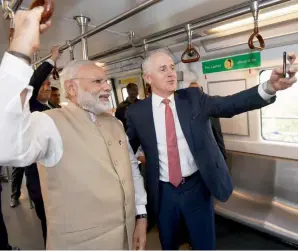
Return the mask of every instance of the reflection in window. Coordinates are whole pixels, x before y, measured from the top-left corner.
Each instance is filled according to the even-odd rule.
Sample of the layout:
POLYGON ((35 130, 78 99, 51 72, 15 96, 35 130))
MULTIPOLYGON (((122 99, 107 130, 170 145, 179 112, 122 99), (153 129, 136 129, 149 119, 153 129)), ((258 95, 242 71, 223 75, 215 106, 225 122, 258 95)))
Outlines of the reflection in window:
MULTIPOLYGON (((298 111, 297 102, 298 98, 299 86, 296 82, 292 87, 288 89, 283 91, 277 92, 277 98, 275 103, 261 109, 262 132, 262 136, 264 140, 272 141, 292 143, 298 143, 298 111)), ((269 80, 272 70, 265 70, 260 73, 260 84, 268 80, 269 80)))

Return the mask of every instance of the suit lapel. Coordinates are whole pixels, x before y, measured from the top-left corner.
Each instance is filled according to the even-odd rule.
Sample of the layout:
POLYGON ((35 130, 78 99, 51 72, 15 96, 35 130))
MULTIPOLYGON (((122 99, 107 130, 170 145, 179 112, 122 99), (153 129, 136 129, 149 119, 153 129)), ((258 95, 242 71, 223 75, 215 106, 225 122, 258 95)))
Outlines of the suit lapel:
POLYGON ((145 107, 143 109, 143 119, 144 129, 147 128, 147 130, 143 130, 149 133, 146 135, 147 141, 151 146, 151 148, 155 150, 158 155, 157 141, 156 137, 156 133, 154 121, 153 116, 152 101, 152 97, 148 97, 144 102, 145 107))
POLYGON ((191 109, 189 103, 187 99, 181 99, 179 95, 175 93, 175 99, 176 109, 178 117, 182 130, 187 142, 190 149, 192 153, 194 153, 192 136, 191 129, 191 109))

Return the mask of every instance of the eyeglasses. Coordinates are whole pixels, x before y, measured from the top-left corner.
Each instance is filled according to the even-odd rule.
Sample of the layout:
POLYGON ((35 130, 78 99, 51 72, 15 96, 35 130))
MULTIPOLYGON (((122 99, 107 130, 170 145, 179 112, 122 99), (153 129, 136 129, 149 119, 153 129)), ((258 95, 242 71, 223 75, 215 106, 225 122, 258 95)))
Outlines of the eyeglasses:
POLYGON ((111 85, 111 81, 109 79, 93 78, 73 78, 69 80, 91 80, 91 81, 93 84, 102 85, 106 83, 106 84, 111 85))

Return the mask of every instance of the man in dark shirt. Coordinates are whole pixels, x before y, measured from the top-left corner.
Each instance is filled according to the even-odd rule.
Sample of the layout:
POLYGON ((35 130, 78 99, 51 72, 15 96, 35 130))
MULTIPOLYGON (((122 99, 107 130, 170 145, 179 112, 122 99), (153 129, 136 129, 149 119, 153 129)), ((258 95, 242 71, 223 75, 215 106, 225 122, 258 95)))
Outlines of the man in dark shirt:
POLYGON ((128 93, 128 97, 126 100, 119 104, 118 108, 116 109, 115 116, 118 120, 119 119, 123 124, 126 132, 127 129, 126 120, 126 112, 129 106, 139 101, 138 96, 138 87, 137 85, 133 83, 129 83, 126 87, 128 93))
POLYGON ((50 98, 49 103, 49 105, 53 108, 61 108, 60 103, 60 92, 58 88, 53 86, 51 87, 51 91, 52 89, 50 98))

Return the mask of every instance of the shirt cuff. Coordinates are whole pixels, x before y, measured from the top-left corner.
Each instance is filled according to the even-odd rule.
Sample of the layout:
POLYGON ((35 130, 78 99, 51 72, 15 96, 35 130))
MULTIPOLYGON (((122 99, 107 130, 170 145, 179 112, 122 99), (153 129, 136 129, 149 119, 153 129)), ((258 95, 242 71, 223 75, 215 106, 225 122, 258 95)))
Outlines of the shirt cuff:
POLYGON ((136 215, 147 214, 146 208, 145 205, 136 205, 136 215))
POLYGON ((6 52, 3 57, 1 65, 1 71, 2 71, 6 74, 7 74, 11 75, 20 80, 21 83, 24 83, 23 89, 27 86, 30 79, 33 73, 33 69, 27 64, 22 60, 17 57, 6 52))
POLYGON ((51 59, 48 59, 45 61, 49 63, 53 66, 55 66, 55 62, 50 58, 51 59))
POLYGON ((275 94, 273 95, 269 95, 271 94, 266 93, 263 87, 263 83, 259 85, 258 90, 259 95, 266 101, 269 101, 273 96, 274 98, 275 94))

